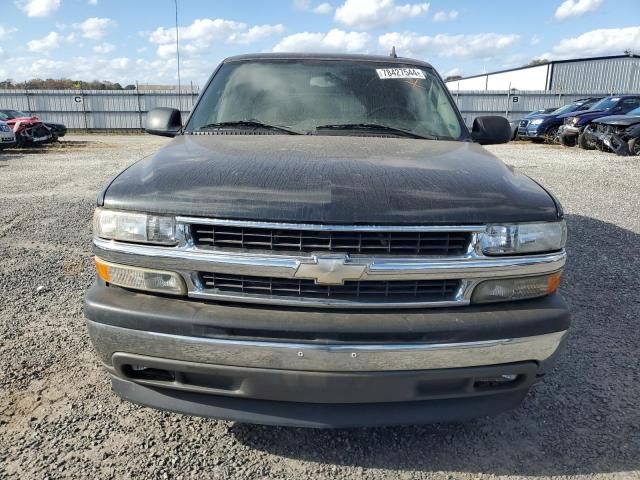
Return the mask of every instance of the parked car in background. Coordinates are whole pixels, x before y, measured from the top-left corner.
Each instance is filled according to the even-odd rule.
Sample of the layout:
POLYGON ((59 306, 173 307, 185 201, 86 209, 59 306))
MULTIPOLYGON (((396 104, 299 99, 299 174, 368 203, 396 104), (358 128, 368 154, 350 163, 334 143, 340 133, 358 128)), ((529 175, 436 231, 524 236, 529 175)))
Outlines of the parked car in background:
POLYGON ((12 129, 6 121, 0 120, 0 149, 9 147, 14 146, 16 142, 16 138, 14 134, 12 129))
POLYGON ((16 145, 20 147, 24 146, 41 145, 52 141, 53 135, 50 128, 45 125, 36 117, 24 117, 10 118, 5 114, 0 111, 0 119, 6 122, 13 131, 16 138, 16 145))
MULTIPOLYGON (((65 136, 67 132, 67 127, 62 124, 47 122, 41 122, 50 129, 52 136, 52 141, 55 141, 60 138, 65 136)), ((0 113, 4 114, 7 118, 11 120, 16 119, 22 119, 27 118, 36 120, 41 121, 37 116, 32 116, 29 114, 22 111, 11 109, 0 109, 0 113)))
POLYGON ((556 109, 551 112, 534 115, 521 123, 518 129, 518 137, 531 139, 535 141, 545 142, 553 144, 559 143, 559 129, 563 123, 564 119, 562 115, 569 113, 588 110, 603 97, 590 97, 588 98, 580 99, 556 109))
POLYGON ((619 155, 640 155, 640 107, 631 111, 626 115, 616 115, 603 117, 595 120, 590 124, 586 126, 582 135, 583 143, 582 148, 589 149, 597 148, 614 152, 619 155))
POLYGON ((269 53, 228 58, 216 70, 185 123, 177 109, 159 108, 147 113, 147 132, 175 138, 158 152, 126 168, 99 193, 92 240, 98 277, 84 299, 88 330, 98 355, 111 374, 113 390, 129 401, 168 410, 253 423, 322 427, 425 423, 481 416, 516 407, 551 366, 570 324, 569 311, 557 291, 565 261, 566 226, 561 205, 544 187, 491 155, 482 145, 509 142, 511 133, 507 119, 497 116, 478 116, 469 132, 447 87, 430 64, 416 60, 383 56, 269 53))
POLYGON ((640 95, 618 95, 606 97, 594 104, 590 109, 583 112, 569 113, 559 116, 565 121, 559 131, 560 139, 561 143, 566 146, 573 146, 577 143, 582 148, 590 148, 586 137, 581 136, 586 126, 598 118, 614 115, 624 115, 640 106, 640 95))
POLYGON ((542 114, 547 114, 557 109, 557 107, 549 107, 551 108, 540 109, 529 113, 525 116, 521 118, 516 120, 512 120, 509 122, 512 130, 512 141, 518 137, 518 131, 520 127, 527 125, 528 119, 537 115, 542 114))

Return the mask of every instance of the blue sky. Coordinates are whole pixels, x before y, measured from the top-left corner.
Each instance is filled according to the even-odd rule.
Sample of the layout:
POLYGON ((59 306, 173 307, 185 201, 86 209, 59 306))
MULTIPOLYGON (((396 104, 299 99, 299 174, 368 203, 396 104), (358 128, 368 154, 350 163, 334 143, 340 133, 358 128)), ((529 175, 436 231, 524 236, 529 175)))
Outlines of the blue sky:
MULTIPOLYGON (((443 75, 460 74, 464 76, 522 65, 536 57, 561 58, 618 54, 627 49, 640 53, 640 0, 540 0, 533 2, 462 0, 458 1, 432 0, 178 0, 183 80, 201 85, 219 61, 229 55, 251 52, 286 51, 327 51, 387 54, 394 44, 400 56, 410 56, 430 61, 443 75)), ((133 82, 175 84, 174 0, 0 0, 0 79, 62 78, 111 80, 124 84, 133 82)))

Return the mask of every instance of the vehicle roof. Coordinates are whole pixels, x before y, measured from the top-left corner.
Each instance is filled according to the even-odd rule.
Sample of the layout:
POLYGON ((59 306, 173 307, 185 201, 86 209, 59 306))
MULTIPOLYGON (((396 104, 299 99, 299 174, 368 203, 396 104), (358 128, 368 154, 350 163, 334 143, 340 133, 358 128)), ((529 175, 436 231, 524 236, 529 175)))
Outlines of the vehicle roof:
POLYGON ((377 62, 391 64, 412 64, 427 68, 433 68, 431 64, 420 60, 402 57, 395 57, 380 55, 348 54, 322 53, 258 53, 254 54, 246 54, 229 57, 225 59, 223 63, 240 61, 263 60, 325 60, 348 61, 362 61, 377 62))

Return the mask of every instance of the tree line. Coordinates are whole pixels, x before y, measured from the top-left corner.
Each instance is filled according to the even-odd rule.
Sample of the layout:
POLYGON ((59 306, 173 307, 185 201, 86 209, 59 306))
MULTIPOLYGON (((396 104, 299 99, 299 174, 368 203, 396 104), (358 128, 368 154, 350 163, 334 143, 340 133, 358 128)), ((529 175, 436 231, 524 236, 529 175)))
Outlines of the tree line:
POLYGON ((136 88, 134 84, 129 84, 123 87, 120 83, 115 82, 94 80, 89 82, 69 79, 52 79, 34 79, 21 82, 16 82, 10 78, 0 82, 0 89, 16 89, 39 90, 65 90, 69 89, 86 90, 133 90, 136 88))

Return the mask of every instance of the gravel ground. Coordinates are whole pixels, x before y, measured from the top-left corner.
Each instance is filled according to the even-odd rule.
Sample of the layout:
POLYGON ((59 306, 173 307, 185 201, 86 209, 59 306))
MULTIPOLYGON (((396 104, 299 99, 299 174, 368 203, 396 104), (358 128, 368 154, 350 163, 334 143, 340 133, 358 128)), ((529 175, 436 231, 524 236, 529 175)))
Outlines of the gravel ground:
POLYGON ((324 431, 244 425, 164 413, 122 402, 110 390, 108 379, 93 353, 83 323, 82 296, 94 277, 90 251, 90 221, 97 191, 110 177, 132 161, 152 153, 168 140, 157 137, 117 136, 69 136, 61 145, 30 151, 0 152, 0 366, 0 478, 402 478, 522 478, 543 477, 640 479, 640 327, 640 280, 640 159, 523 143, 489 147, 501 159, 545 184, 564 203, 570 228, 569 263, 561 290, 572 308, 573 324, 564 355, 544 383, 535 387, 520 408, 493 418, 483 418, 463 424, 442 424, 414 427, 324 431))

